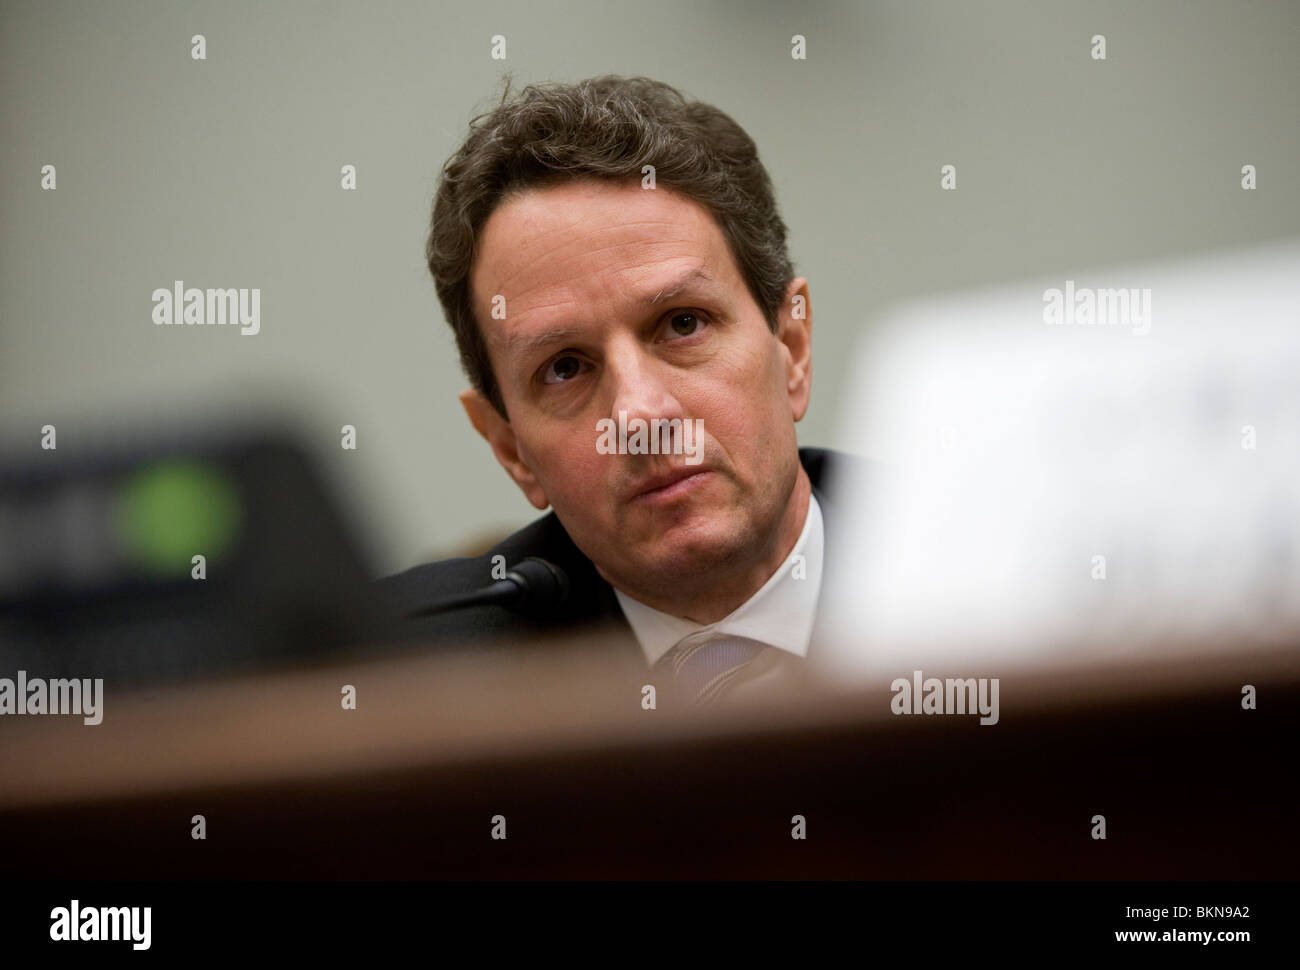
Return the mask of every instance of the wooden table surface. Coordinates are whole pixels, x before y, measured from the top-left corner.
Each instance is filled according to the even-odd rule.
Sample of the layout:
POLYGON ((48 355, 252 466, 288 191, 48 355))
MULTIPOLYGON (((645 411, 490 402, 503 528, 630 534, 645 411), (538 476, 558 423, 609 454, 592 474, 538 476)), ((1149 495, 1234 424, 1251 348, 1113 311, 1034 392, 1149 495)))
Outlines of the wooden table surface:
POLYGON ((102 725, 86 726, 76 716, 4 716, 0 724, 0 833, 8 849, 60 875, 133 878, 403 878, 521 876, 963 878, 1278 878, 1295 873, 1296 850, 1286 798, 1294 793, 1295 714, 1300 693, 1300 652, 1293 648, 1194 652, 1080 667, 1054 664, 1000 674, 1000 723, 982 727, 974 716, 894 716, 888 677, 850 689, 805 691, 780 702, 739 709, 643 710, 639 684, 606 660, 597 641, 479 653, 418 651, 119 694, 107 689, 102 725), (1106 814, 1110 833, 1104 843, 1089 836, 1093 814, 1106 814), (490 818, 507 817, 509 839, 490 839, 490 818), (1241 709, 1241 685, 1257 687, 1258 710, 1241 709), (207 818, 208 839, 190 839, 192 815, 207 818), (807 817, 808 840, 789 837, 795 814, 807 817), (340 705, 344 684, 356 687, 356 710, 340 705))

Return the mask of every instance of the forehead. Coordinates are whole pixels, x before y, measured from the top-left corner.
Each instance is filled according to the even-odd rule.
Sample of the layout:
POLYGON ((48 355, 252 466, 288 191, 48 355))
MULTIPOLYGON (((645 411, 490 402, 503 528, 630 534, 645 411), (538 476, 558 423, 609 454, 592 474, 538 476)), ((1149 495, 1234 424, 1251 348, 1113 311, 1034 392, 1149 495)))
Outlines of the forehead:
POLYGON ((507 338, 554 323, 577 323, 581 317, 629 310, 660 282, 668 286, 699 269, 726 292, 743 284, 723 234, 709 212, 698 203, 665 187, 641 189, 639 180, 617 184, 584 179, 525 191, 502 202, 485 223, 471 277, 471 291, 488 345, 500 346, 507 338), (492 301, 497 296, 505 298, 505 319, 493 318, 492 301))

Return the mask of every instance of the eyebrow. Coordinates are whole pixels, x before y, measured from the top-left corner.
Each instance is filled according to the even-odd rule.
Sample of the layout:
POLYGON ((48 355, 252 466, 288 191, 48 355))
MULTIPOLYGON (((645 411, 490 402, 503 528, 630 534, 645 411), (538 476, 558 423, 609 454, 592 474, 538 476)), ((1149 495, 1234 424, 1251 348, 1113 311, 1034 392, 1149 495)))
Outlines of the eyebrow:
MULTIPOLYGON (((510 351, 522 354, 528 354, 552 344, 566 341, 581 335, 584 331, 580 328, 572 326, 557 326, 529 336, 518 335, 509 339, 507 345, 510 351)), ((714 284, 715 280, 700 267, 697 267, 660 289, 653 296, 643 297, 638 301, 639 305, 649 308, 676 297, 697 283, 714 284)))
POLYGON ((693 284, 697 282, 711 283, 715 281, 701 268, 697 267, 679 279, 670 287, 660 290, 656 295, 645 302, 647 306, 653 306, 660 302, 676 297, 693 284))

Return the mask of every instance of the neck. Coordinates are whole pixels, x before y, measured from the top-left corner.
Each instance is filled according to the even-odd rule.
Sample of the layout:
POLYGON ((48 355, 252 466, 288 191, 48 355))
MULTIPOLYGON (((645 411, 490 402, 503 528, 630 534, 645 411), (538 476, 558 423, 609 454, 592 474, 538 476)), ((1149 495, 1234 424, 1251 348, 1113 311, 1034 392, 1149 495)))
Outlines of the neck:
POLYGON ((756 559, 743 568, 728 573, 709 585, 703 594, 693 597, 668 599, 627 593, 654 609, 704 625, 719 621, 733 612, 757 592, 781 566, 794 549, 805 524, 811 501, 811 483, 801 463, 794 488, 778 525, 756 559))

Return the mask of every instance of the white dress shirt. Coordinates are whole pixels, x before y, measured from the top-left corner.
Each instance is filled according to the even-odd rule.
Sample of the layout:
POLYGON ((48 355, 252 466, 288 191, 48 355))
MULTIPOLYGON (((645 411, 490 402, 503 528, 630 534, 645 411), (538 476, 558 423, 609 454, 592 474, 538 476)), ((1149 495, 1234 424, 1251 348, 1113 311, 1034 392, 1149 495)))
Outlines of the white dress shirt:
MULTIPOLYGON (((617 599, 651 666, 685 638, 706 639, 718 635, 732 635, 757 641, 769 647, 747 667, 744 683, 774 683, 802 665, 810 642, 822 580, 824 536, 822 514, 815 496, 810 495, 808 510, 802 532, 786 560, 752 596, 726 617, 706 626, 652 608, 615 589, 617 599), (802 556, 802 564, 795 563, 802 556)), ((739 692, 740 685, 729 690, 729 695, 739 692)))

